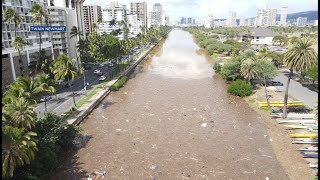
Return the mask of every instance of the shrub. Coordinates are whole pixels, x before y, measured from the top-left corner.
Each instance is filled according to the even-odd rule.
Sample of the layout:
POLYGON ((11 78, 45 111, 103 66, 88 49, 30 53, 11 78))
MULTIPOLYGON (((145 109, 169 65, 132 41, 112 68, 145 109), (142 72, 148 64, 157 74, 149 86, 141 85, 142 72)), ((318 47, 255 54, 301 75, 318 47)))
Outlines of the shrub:
POLYGON ((221 67, 221 71, 220 71, 223 78, 229 80, 234 80, 238 78, 240 78, 240 72, 241 60, 240 62, 239 58, 234 58, 229 61, 228 61, 221 67))
POLYGON ((215 63, 213 67, 213 69, 214 69, 216 73, 220 73, 221 69, 221 65, 219 63, 215 63))
POLYGON ((251 95, 252 93, 252 86, 248 83, 242 80, 237 80, 233 82, 229 85, 228 90, 229 93, 234 95, 242 97, 251 95))
POLYGON ((120 77, 120 78, 116 83, 111 86, 110 85, 110 90, 113 91, 118 91, 122 86, 123 88, 123 86, 128 79, 128 77, 127 76, 124 76, 120 77))

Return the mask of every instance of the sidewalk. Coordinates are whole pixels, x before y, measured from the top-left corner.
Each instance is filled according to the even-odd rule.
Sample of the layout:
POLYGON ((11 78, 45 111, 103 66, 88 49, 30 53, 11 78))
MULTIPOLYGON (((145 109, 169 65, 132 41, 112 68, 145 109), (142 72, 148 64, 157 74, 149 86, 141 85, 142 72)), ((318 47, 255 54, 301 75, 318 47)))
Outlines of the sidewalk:
POLYGON ((105 88, 102 88, 91 98, 77 110, 79 113, 77 115, 73 116, 67 118, 67 124, 69 124, 78 125, 100 102, 111 92, 109 88, 111 86, 116 83, 121 76, 126 75, 140 63, 145 57, 145 56, 149 54, 149 52, 157 45, 153 45, 143 53, 140 54, 140 55, 129 68, 122 72, 116 77, 112 80, 106 84, 105 88))
MULTIPOLYGON (((304 87, 298 82, 292 79, 291 80, 289 86, 289 95, 301 101, 305 101, 303 102, 308 106, 313 109, 316 105, 316 104, 318 97, 318 93, 310 90, 306 87, 304 87)), ((280 91, 285 92, 286 86, 288 79, 289 78, 285 75, 283 74, 287 71, 284 69, 283 69, 278 76, 274 78, 275 81, 279 81, 283 83, 285 85, 283 86, 274 86, 280 91)))

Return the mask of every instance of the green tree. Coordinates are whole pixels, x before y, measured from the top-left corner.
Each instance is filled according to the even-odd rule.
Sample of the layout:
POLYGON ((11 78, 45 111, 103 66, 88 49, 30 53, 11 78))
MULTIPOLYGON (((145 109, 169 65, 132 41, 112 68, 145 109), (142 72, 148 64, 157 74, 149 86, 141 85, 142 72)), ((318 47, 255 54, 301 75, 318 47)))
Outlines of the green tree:
MULTIPOLYGON (((50 18, 45 9, 38 3, 34 3, 30 9, 29 12, 30 13, 32 17, 31 22, 34 23, 39 23, 41 27, 43 23, 48 24, 50 18)), ((42 41, 41 32, 39 32, 39 40, 40 38, 39 47, 39 60, 37 62, 37 67, 40 62, 41 60, 41 47, 42 41)), ((35 73, 36 75, 37 73, 37 69, 35 73)))
POLYGON ((76 60, 78 67, 79 70, 80 68, 80 62, 78 61, 78 57, 77 53, 78 55, 77 51, 78 53, 77 44, 77 38, 80 40, 81 39, 80 36, 83 35, 82 32, 79 31, 76 26, 73 26, 70 31, 70 38, 75 38, 75 57, 74 57, 76 60))
POLYGON ((17 78, 16 83, 20 86, 22 93, 22 97, 26 97, 29 103, 34 104, 36 104, 36 100, 40 93, 44 91, 43 90, 41 86, 41 84, 38 79, 32 79, 28 77, 24 76, 17 78))
POLYGON ((288 78, 288 82, 287 82, 285 94, 284 99, 284 104, 283 115, 285 119, 287 116, 287 108, 288 94, 290 81, 293 74, 293 70, 300 71, 306 71, 316 65, 318 60, 318 55, 316 51, 312 47, 313 43, 308 39, 307 38, 303 38, 298 41, 294 46, 294 47, 290 49, 285 53, 284 58, 284 63, 286 66, 290 71, 288 78))
POLYGON ((52 94, 56 92, 55 86, 54 88, 55 83, 53 79, 50 79, 49 75, 47 74, 42 74, 38 76, 37 77, 37 82, 38 80, 41 87, 43 93, 44 91, 45 97, 44 95, 45 99, 45 111, 47 111, 47 96, 48 94, 52 94))
POLYGON ((278 71, 274 64, 266 59, 261 59, 256 62, 255 68, 257 76, 259 79, 263 79, 264 83, 265 93, 266 100, 269 108, 271 108, 269 101, 269 98, 266 86, 267 86, 267 81, 265 80, 270 79, 276 77, 278 73, 278 71))
POLYGON ((32 132, 27 132, 25 129, 21 128, 21 129, 7 125, 5 125, 2 129, 2 178, 4 179, 8 179, 13 176, 13 173, 16 168, 25 164, 28 164, 34 159, 37 148, 34 138, 37 134, 32 132))
POLYGON ((285 43, 287 42, 287 38, 284 36, 274 36, 273 41, 272 39, 273 43, 279 43, 280 47, 281 46, 285 43))
POLYGON ((15 39, 17 36, 17 26, 18 26, 22 23, 22 19, 19 13, 15 10, 11 8, 9 8, 5 11, 4 20, 4 21, 10 24, 14 23, 15 39))
POLYGON ((72 88, 71 81, 75 78, 76 74, 75 68, 74 66, 75 64, 73 60, 69 59, 66 55, 62 54, 55 60, 52 67, 52 71, 54 75, 55 80, 64 80, 66 77, 70 87, 70 88, 72 92, 74 105, 76 106, 75 97, 75 96, 74 92, 72 88))
POLYGON ((25 45, 29 45, 28 44, 24 39, 19 36, 16 36, 14 42, 12 44, 13 48, 18 51, 19 56, 21 63, 22 67, 21 72, 22 75, 24 71, 24 67, 22 58, 21 54, 21 50, 23 50, 25 45))
POLYGON ((34 127, 35 122, 37 114, 32 110, 36 107, 35 106, 34 104, 29 104, 29 103, 25 97, 19 97, 21 98, 13 99, 10 103, 5 106, 5 110, 10 116, 10 124, 14 127, 30 129, 34 127))
POLYGON ((234 81, 236 79, 240 77, 240 70, 241 62, 239 58, 234 58, 226 62, 221 68, 221 73, 222 77, 228 80, 230 80, 230 79, 234 81))
POLYGON ((256 77, 257 73, 255 68, 256 62, 250 59, 246 59, 248 60, 243 61, 241 65, 240 71, 242 76, 246 79, 249 81, 247 82, 249 82, 256 77))
POLYGON ((314 84, 316 79, 317 81, 318 77, 318 65, 317 65, 315 66, 314 66, 306 71, 306 75, 313 79, 313 86, 314 84))

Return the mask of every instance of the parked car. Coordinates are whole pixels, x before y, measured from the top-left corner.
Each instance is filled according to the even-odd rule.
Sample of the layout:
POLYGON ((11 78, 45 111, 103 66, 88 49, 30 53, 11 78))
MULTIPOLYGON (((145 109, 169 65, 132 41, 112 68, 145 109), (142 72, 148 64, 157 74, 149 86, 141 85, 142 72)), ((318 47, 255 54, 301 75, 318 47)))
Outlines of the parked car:
POLYGON ((96 74, 99 76, 104 75, 102 74, 104 73, 100 72, 96 74))
POLYGON ((271 86, 283 86, 283 83, 282 83, 278 81, 272 81, 271 84, 271 86))
POLYGON ((112 67, 113 65, 113 63, 109 63, 109 67, 112 67))
POLYGON ((39 102, 43 102, 52 100, 52 97, 50 96, 43 96, 39 101, 39 102))
POLYGON ((102 72, 99 70, 94 70, 94 72, 92 73, 97 74, 102 72))
POLYGON ((74 83, 66 83, 65 87, 71 87, 73 84, 74 83))
POLYGON ((105 66, 104 64, 99 64, 99 68, 101 68, 105 66))
POLYGON ((99 81, 103 81, 107 78, 105 76, 100 76, 99 81))

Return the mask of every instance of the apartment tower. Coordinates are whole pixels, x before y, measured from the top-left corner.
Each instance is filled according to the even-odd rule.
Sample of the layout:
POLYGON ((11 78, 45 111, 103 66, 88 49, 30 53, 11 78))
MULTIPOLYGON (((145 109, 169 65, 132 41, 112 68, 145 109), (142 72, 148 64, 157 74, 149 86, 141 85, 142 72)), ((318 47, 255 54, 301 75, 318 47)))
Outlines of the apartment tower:
POLYGON ((95 31, 97 31, 98 27, 98 22, 100 19, 102 23, 102 13, 101 6, 93 5, 86 5, 88 6, 83 6, 83 12, 84 16, 83 16, 85 32, 86 36, 92 32, 95 31))
POLYGON ((148 21, 147 16, 147 3, 145 2, 141 2, 143 3, 131 3, 130 6, 130 10, 131 14, 136 14, 137 16, 137 21, 142 21, 143 24, 141 25, 145 28, 144 29, 145 34, 148 26, 147 21, 148 21))

